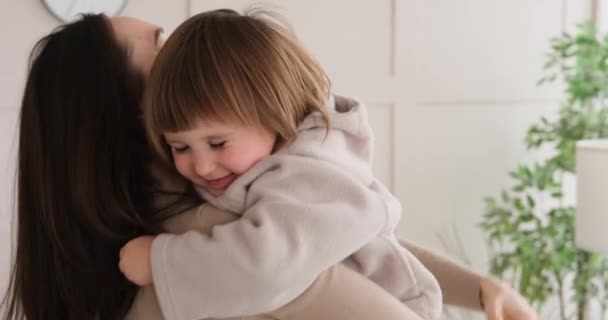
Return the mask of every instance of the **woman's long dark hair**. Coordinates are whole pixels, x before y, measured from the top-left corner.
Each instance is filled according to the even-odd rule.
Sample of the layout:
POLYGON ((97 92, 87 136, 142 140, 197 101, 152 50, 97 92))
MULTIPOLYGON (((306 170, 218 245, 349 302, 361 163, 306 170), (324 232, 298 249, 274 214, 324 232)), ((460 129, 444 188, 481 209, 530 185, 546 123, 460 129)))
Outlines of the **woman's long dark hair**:
POLYGON ((130 307, 137 288, 126 280, 118 269, 118 253, 121 246, 134 237, 146 233, 153 233, 159 230, 151 218, 156 212, 150 207, 152 194, 146 184, 151 182, 148 170, 149 152, 138 117, 144 82, 142 75, 133 69, 125 50, 116 39, 108 19, 103 15, 84 15, 81 19, 58 28, 37 43, 30 58, 30 68, 21 106, 17 182, 17 243, 15 260, 8 293, 2 302, 7 311, 3 319, 122 319, 130 307))

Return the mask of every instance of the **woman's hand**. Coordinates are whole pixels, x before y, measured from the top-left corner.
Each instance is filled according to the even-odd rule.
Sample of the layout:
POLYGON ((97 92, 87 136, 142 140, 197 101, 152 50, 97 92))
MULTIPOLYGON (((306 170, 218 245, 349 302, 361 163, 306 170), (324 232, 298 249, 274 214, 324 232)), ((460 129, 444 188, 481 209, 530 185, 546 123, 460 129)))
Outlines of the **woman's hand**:
POLYGON ((120 270, 128 280, 139 286, 143 286, 151 284, 153 283, 151 265, 151 248, 154 237, 150 236, 141 236, 130 241, 121 248, 119 256, 120 260, 119 265, 120 270))
POLYGON ((537 320, 539 319, 535 312, 522 296, 507 284, 491 277, 483 277, 480 282, 481 292, 481 301, 488 320, 537 320))

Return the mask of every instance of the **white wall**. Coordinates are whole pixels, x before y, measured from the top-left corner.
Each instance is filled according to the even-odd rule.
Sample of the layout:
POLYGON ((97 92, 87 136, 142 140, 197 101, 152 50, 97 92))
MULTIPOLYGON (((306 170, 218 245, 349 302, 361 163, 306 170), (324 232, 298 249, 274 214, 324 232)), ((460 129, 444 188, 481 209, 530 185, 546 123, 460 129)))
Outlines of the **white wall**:
MULTIPOLYGON (((307 1, 285 0, 276 2, 306 46, 317 56, 332 78, 337 92, 360 97, 369 104, 371 120, 377 137, 375 170, 403 202, 404 214, 400 235, 443 250, 437 238, 454 224, 459 231, 470 259, 480 269, 486 268, 485 244, 477 226, 482 213, 482 197, 495 194, 508 183, 507 172, 527 157, 522 142, 526 127, 541 115, 556 111, 560 97, 558 86, 536 87, 549 38, 587 16, 589 1, 565 0, 509 0, 359 0, 307 1)), ((0 286, 2 290, 8 273, 10 208, 15 138, 11 131, 16 125, 20 96, 25 76, 26 58, 34 42, 58 23, 38 0, 4 1, 0 2, 0 39, 2 43, 2 58, 0 62, 0 125, 5 133, 0 138, 0 286)), ((130 0, 123 14, 140 17, 164 26, 169 32, 190 13, 222 6, 229 6, 240 9, 253 2, 246 0, 194 0, 188 1, 130 0)))

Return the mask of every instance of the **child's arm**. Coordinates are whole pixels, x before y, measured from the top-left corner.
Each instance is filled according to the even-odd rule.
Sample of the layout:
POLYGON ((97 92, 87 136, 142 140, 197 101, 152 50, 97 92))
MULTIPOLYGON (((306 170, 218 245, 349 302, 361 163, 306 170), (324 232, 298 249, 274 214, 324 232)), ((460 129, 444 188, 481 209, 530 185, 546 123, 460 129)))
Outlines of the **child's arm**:
POLYGON ((387 221, 385 203, 361 183, 329 162, 293 156, 286 165, 265 173, 251 186, 247 196, 250 207, 238 221, 214 228, 211 237, 196 231, 178 235, 162 234, 155 239, 152 249, 152 267, 155 286, 164 315, 171 319, 198 319, 208 317, 226 317, 267 312, 286 304, 304 291, 322 271, 339 262, 371 240, 381 232, 387 221))
MULTIPOLYGON (((249 317, 238 317, 243 320, 268 320, 272 319, 293 320, 363 320, 376 319, 389 320, 420 319, 416 315, 397 299, 369 279, 341 264, 337 264, 320 274, 309 288, 302 294, 292 301, 276 310, 266 314, 249 317)), ((228 223, 238 219, 238 216, 205 204, 197 208, 172 217, 166 224, 167 230, 173 233, 181 233, 194 229, 207 234, 211 234, 211 228, 215 225, 228 223)), ((163 320, 158 300, 153 286, 145 286, 140 289, 125 320, 163 320)))

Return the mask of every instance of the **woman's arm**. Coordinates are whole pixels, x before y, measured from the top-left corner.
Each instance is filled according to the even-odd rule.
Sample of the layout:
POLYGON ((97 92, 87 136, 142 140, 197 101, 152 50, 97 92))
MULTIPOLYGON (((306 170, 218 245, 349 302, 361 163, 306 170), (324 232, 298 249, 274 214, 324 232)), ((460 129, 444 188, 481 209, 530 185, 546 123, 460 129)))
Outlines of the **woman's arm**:
POLYGON ((442 289, 445 303, 475 310, 483 310, 489 319, 504 319, 535 320, 539 319, 536 313, 522 296, 507 284, 491 276, 482 276, 469 267, 444 255, 403 240, 401 240, 401 244, 416 256, 436 277, 442 289))
POLYGON ((439 253, 404 240, 400 240, 400 243, 417 257, 422 263, 437 279, 442 290, 444 303, 476 310, 481 310, 480 297, 480 284, 482 276, 469 267, 448 257, 444 254, 439 253))
POLYGON ((274 319, 289 320, 308 320, 312 319, 319 320, 368 320, 372 319, 391 320, 424 320, 421 317, 384 289, 367 278, 342 264, 338 264, 323 272, 305 292, 288 304, 268 314, 274 319))

